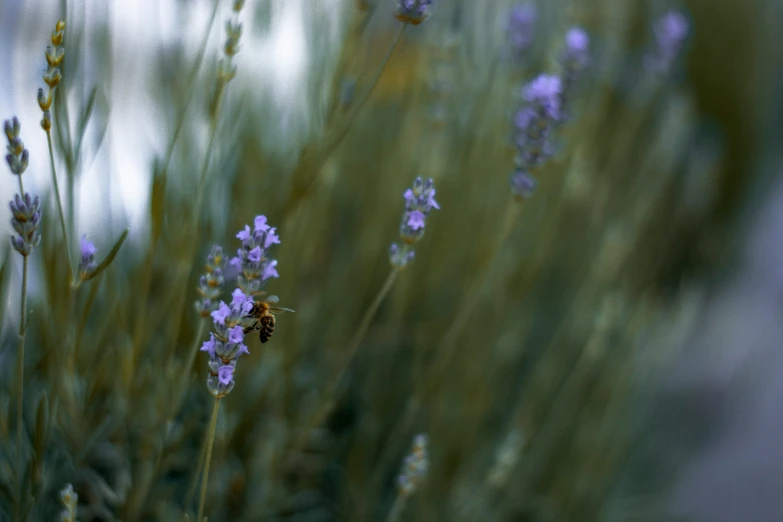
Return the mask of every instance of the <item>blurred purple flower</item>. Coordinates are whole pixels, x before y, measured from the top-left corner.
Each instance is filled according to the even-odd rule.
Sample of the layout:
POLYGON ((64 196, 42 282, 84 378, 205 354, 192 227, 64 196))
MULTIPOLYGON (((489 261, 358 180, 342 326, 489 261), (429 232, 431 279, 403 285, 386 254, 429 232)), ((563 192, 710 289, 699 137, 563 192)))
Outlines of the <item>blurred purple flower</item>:
POLYGON ((690 25, 688 19, 683 13, 676 11, 669 11, 656 21, 653 27, 654 39, 654 45, 644 58, 645 67, 652 72, 665 74, 671 70, 673 64, 679 55, 690 30, 690 25))
POLYGON ((537 8, 531 3, 523 3, 515 6, 510 10, 507 29, 510 47, 516 57, 521 58, 529 48, 534 40, 535 30, 535 24, 537 20, 537 8))
POLYGON ((397 4, 397 8, 395 12, 395 18, 402 22, 414 25, 418 25, 427 20, 430 16, 429 7, 433 4, 433 0, 398 0, 397 4))
POLYGON ((566 46, 561 58, 562 71, 561 82, 561 97, 560 108, 561 114, 560 119, 562 123, 570 118, 568 106, 573 93, 590 61, 589 48, 590 41, 589 36, 585 30, 579 27, 572 27, 567 31, 565 40, 566 46))

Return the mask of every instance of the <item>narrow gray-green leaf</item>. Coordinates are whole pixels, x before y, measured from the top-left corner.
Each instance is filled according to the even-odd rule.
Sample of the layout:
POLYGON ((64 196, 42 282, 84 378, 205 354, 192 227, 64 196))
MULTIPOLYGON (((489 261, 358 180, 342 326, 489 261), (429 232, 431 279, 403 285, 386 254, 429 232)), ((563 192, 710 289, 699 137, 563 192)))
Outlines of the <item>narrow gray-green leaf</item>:
POLYGON ((125 240, 129 232, 129 229, 125 229, 125 230, 117 241, 114 245, 109 253, 103 261, 99 264, 95 270, 85 277, 85 280, 90 280, 98 275, 107 268, 112 262, 116 256, 125 240))

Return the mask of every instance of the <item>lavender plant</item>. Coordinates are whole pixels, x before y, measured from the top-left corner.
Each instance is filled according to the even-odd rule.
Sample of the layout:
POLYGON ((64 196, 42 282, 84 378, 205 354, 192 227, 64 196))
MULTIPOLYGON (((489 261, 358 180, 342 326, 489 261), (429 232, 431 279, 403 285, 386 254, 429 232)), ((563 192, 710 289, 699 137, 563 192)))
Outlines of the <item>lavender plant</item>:
MULTIPOLYGON (((293 81, 325 114, 309 114, 307 132, 292 138, 269 139, 288 114, 272 73, 257 81, 255 68, 236 70, 239 47, 275 42, 279 22, 301 21, 287 9, 252 12, 234 2, 217 67, 204 66, 212 18, 182 29, 204 35, 201 43, 174 38, 154 51, 151 89, 130 89, 120 104, 113 86, 82 102, 93 81, 99 86, 138 85, 119 64, 143 51, 111 41, 98 10, 88 25, 69 4, 67 38, 47 53, 62 79, 39 99, 49 112, 53 164, 65 166, 61 224, 51 221, 45 192, 13 200, 14 241, 26 248, 31 290, 21 307, 25 327, 34 308, 35 328, 26 328, 26 356, 15 359, 16 333, 0 327, 0 462, 12 462, 20 449, 20 465, 0 465, 0 519, 56 520, 63 507, 59 494, 63 484, 73 484, 68 517, 83 521, 201 519, 208 499, 210 520, 488 520, 642 519, 656 510, 619 511, 653 489, 643 486, 629 458, 645 431, 630 426, 661 368, 648 362, 672 351, 687 332, 670 326, 683 323, 681 283, 692 280, 681 267, 683 256, 694 274, 710 265, 704 253, 686 255, 716 214, 728 220, 739 190, 718 160, 705 165, 704 128, 689 84, 656 81, 656 98, 630 99, 619 62, 646 66, 626 45, 642 3, 600 0, 589 8, 553 1, 523 31, 491 32, 492 21, 508 16, 508 2, 441 3, 425 27, 399 46, 401 31, 428 18, 431 2, 345 3, 334 26, 318 1, 301 17, 306 75, 293 81), (97 190, 120 175, 104 152, 127 152, 116 125, 103 143, 100 134, 109 105, 112 117, 123 118, 123 107, 154 109, 157 119, 150 141, 161 146, 132 153, 154 164, 148 211, 122 255, 110 249, 113 270, 105 271, 103 239, 132 209, 106 203, 88 236, 69 223, 79 213, 69 194, 97 190), (449 98, 447 125, 423 126, 435 60, 447 56, 449 69, 439 85, 449 98), (520 183, 511 191, 528 196, 521 205, 502 179, 514 159, 506 150, 510 91, 524 94, 513 134, 520 183), (273 289, 298 304, 297 322, 281 321, 275 334, 286 343, 254 344, 267 338, 276 300, 265 288, 285 268, 273 289), (239 229, 245 215, 260 206, 279 218, 286 247, 272 260, 279 233, 263 218, 239 229), (546 49, 553 49, 558 71, 538 92, 528 71, 543 64, 546 49), (237 257, 211 245, 235 226, 239 231, 237 257), (400 236, 388 253, 378 251, 378 233, 398 224, 400 236), (524 48, 524 64, 497 53, 504 37, 524 48), (72 273, 65 272, 60 227, 75 244, 72 273), (428 456, 424 441, 410 451, 411 437, 426 430, 439 450, 428 456), (706 200, 697 210, 685 201, 684 179, 706 200), (403 195, 403 210, 397 198, 410 172, 427 174, 403 195), (194 358, 206 351, 208 389, 194 358), (102 177, 96 186, 83 175, 93 164, 102 177), (557 26, 566 18, 576 26, 563 37, 557 26), (345 79, 352 79, 353 93, 339 101, 345 79), (265 15, 271 34, 258 30, 256 17, 265 15), (547 194, 530 199, 539 178, 547 194), (428 222, 444 200, 435 229, 428 222), (233 82, 240 71, 249 81, 233 82)), ((16 248, 5 263, 0 257, 0 317, 17 304, 16 248)), ((14 145, 12 172, 30 160, 14 145)), ((256 63, 267 72, 264 52, 256 63)))
MULTIPOLYGON (((27 308, 28 258, 39 243, 41 238, 39 229, 42 217, 39 198, 24 191, 22 176, 29 163, 29 152, 25 148, 20 136, 21 125, 18 119, 15 117, 4 122, 4 129, 8 143, 6 160, 12 173, 18 178, 19 192, 9 204, 12 215, 11 224, 16 235, 12 235, 11 240, 12 247, 23 257, 23 270, 21 287, 16 376, 17 380, 16 459, 14 470, 17 484, 21 491, 23 476, 22 460, 24 423, 23 415, 24 399, 24 381, 25 341, 29 318, 27 308)), ((17 499, 16 506, 16 515, 21 517, 22 505, 17 499)))

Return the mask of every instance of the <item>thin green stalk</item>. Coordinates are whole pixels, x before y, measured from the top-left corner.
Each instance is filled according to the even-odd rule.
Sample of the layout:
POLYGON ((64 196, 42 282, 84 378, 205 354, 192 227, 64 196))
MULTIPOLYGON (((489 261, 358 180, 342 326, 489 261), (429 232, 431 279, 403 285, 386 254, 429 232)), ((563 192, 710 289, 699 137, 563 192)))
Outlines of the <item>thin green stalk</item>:
MULTIPOLYGON (((24 377, 24 365, 26 322, 26 308, 28 265, 28 256, 23 256, 23 272, 21 298, 19 337, 17 369, 17 375, 18 379, 17 390, 17 435, 16 458, 16 470, 20 488, 20 496, 22 489, 22 482, 24 474, 22 471, 22 453, 23 413, 24 377)), ((17 509, 22 508, 18 498, 17 509)))
MULTIPOLYGON (((461 301, 462 305, 439 345, 430 370, 431 374, 426 378, 417 379, 426 389, 420 390, 410 398, 404 412, 395 424, 386 440, 383 450, 378 460, 378 464, 369 481, 369 489, 377 488, 382 478, 382 474, 397 451, 396 440, 401 440, 404 433, 408 432, 420 410, 425 399, 425 393, 431 391, 433 386, 437 385, 441 375, 454 352, 454 346, 459 335, 479 301, 483 288, 491 274, 499 254, 518 221, 517 216, 520 209, 520 203, 513 202, 507 211, 501 230, 495 242, 479 267, 475 278, 465 298, 461 301)), ((369 494, 366 498, 373 498, 369 494)))
POLYGON ((214 25, 220 2, 216 0, 214 4, 206 34, 204 37, 194 65, 187 82, 187 90, 182 109, 179 115, 172 138, 167 148, 163 164, 163 172, 166 172, 170 163, 176 143, 183 127, 188 107, 195 91, 196 77, 202 66, 210 35, 214 25))
POLYGON ((347 356, 337 374, 327 386, 320 403, 320 407, 311 418, 290 450, 290 454, 297 454, 302 448, 308 439, 308 435, 312 429, 320 425, 333 408, 335 398, 340 382, 349 368, 368 329, 380 305, 392 287, 399 272, 398 268, 394 267, 387 277, 381 289, 365 313, 357 329, 349 342, 347 356))
POLYGON ((215 435, 220 402, 220 398, 216 398, 209 427, 205 463, 198 510, 196 520, 201 521, 203 516, 206 497, 211 458, 215 435))
POLYGON ((317 174, 331 154, 346 136, 361 109, 373 92, 399 44, 408 24, 400 24, 400 28, 390 46, 378 69, 373 76, 368 87, 361 98, 356 101, 348 113, 343 119, 336 122, 313 152, 313 158, 305 151, 293 175, 305 176, 310 173, 309 178, 294 181, 294 187, 290 193, 284 206, 283 219, 286 223, 293 217, 299 205, 312 189, 317 179, 317 174))
POLYGON ((491 275, 498 256, 518 221, 517 216, 521 204, 514 200, 508 208, 501 230, 489 253, 482 258, 482 263, 479 267, 465 298, 461 300, 461 306, 454 320, 444 336, 436 352, 436 357, 432 370, 436 375, 444 370, 452 355, 458 337, 480 300, 484 286, 491 275))
POLYGON ((399 519, 406 504, 407 496, 403 494, 398 494, 393 505, 386 518, 386 522, 395 522, 399 519))
POLYGON ((52 177, 58 209, 60 219, 61 223, 66 254, 65 256, 68 261, 69 271, 69 284, 75 280, 75 275, 69 246, 67 228, 65 217, 61 201, 59 187, 57 179, 52 140, 50 131, 46 131, 51 168, 52 177))

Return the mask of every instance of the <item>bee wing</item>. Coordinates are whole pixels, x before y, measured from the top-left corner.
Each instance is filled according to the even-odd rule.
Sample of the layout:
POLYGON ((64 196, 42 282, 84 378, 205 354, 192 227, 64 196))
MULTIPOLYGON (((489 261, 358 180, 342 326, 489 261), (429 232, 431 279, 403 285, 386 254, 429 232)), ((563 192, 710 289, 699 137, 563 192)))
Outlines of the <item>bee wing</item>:
POLYGON ((278 312, 288 312, 295 313, 295 310, 288 308, 270 308, 271 311, 278 312))

